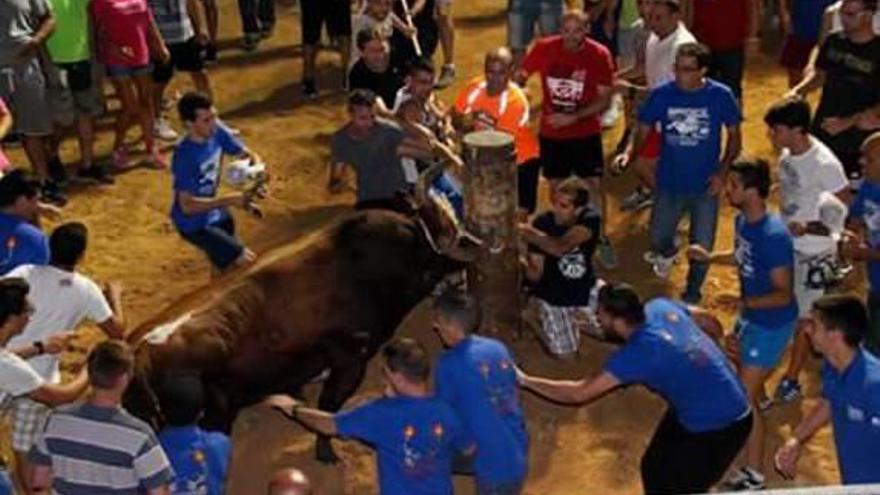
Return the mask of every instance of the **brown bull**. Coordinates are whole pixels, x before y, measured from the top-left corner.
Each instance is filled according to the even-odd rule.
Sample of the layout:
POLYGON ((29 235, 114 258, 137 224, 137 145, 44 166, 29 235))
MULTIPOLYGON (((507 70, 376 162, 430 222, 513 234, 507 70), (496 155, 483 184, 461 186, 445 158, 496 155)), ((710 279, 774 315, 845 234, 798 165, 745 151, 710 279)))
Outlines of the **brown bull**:
MULTIPOLYGON (((125 398, 128 409, 159 427, 162 415, 153 391, 166 373, 178 370, 198 370, 208 391, 209 402, 205 418, 206 425, 228 430, 238 411, 272 393, 297 393, 302 386, 329 369, 317 406, 326 411, 337 411, 361 384, 368 361, 392 335, 402 320, 446 275, 462 269, 472 247, 461 247, 463 236, 447 222, 434 201, 426 201, 432 205, 409 217, 386 211, 361 212, 307 238, 264 255, 257 265, 200 291, 164 312, 163 316, 144 323, 132 333, 131 341, 137 343, 137 375, 125 398)), ((318 438, 317 459, 327 462, 336 460, 328 439, 318 438)))

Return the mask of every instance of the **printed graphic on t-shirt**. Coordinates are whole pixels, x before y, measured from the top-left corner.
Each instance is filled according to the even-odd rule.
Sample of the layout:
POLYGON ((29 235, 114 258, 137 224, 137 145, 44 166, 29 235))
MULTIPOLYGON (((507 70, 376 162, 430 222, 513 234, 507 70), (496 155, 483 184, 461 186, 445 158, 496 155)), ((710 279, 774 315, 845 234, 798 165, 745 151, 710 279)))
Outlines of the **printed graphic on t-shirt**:
POLYGON ((406 425, 403 431, 403 465, 405 474, 412 478, 422 478, 432 476, 437 470, 437 460, 443 448, 445 430, 442 424, 438 422, 433 425, 428 436, 429 440, 426 443, 424 451, 415 445, 415 439, 418 432, 414 425, 406 425))
POLYGON ((667 111, 668 122, 665 128, 665 139, 670 145, 684 147, 696 147, 707 141, 711 133, 711 121, 708 108, 674 107, 669 107, 667 111))
MULTIPOLYGON (((218 180, 220 169, 219 165, 222 153, 219 148, 211 157, 204 161, 199 166, 199 175, 197 187, 197 195, 207 197, 213 196, 217 188, 218 180)), ((218 222, 222 215, 222 211, 218 209, 214 209, 209 212, 208 224, 218 222)))
POLYGON ((570 252, 562 256, 558 261, 558 269, 563 276, 568 279, 581 279, 587 272, 587 268, 586 259, 583 253, 578 249, 570 252))
MULTIPOLYGON (((517 411, 517 399, 515 389, 509 384, 501 380, 497 376, 493 377, 493 363, 484 361, 480 363, 480 373, 484 380, 488 397, 490 402, 495 410, 501 415, 505 415, 517 411)), ((497 372, 504 374, 513 372, 513 365, 505 359, 503 359, 494 364, 497 368, 497 372)))
POLYGON ((801 188, 801 181, 796 167, 791 164, 788 160, 783 160, 780 165, 780 180, 783 193, 782 195, 783 199, 788 199, 781 206, 781 212, 783 217, 790 218, 796 215, 800 208, 796 197, 792 194, 786 194, 786 192, 793 191, 799 191, 801 188))
POLYGON ((863 220, 867 228, 869 236, 869 242, 872 247, 880 247, 880 204, 877 203, 869 199, 865 199, 864 204, 864 209, 863 220))
POLYGON ((171 485, 171 495, 208 495, 208 486, 206 461, 206 454, 200 449, 196 448, 182 454, 187 458, 174 459, 177 463, 174 463, 176 476, 171 485))
POLYGON ((874 72, 874 64, 872 60, 868 58, 863 58, 846 50, 839 49, 835 46, 830 46, 828 50, 827 55, 829 61, 835 63, 868 77, 874 72))
POLYGON ((735 244, 736 246, 734 254, 740 274, 743 278, 750 278, 754 275, 755 271, 752 244, 742 236, 737 236, 735 244))
POLYGON ((560 112, 574 112, 582 98, 585 88, 586 70, 576 70, 572 71, 571 67, 551 65, 547 73, 546 82, 554 110, 560 112))

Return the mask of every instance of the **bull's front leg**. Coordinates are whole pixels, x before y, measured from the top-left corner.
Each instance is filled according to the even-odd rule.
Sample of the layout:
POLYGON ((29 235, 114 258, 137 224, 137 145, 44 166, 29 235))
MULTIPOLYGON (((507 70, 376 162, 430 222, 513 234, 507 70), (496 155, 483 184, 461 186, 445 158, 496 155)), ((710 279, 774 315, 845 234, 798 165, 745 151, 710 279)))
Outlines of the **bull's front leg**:
MULTIPOLYGON (((370 354, 366 347, 353 349, 349 348, 335 352, 331 358, 332 362, 329 376, 324 384, 317 404, 321 410, 333 413, 337 412, 342 406, 354 393, 360 385, 364 377, 370 354)), ((330 438, 319 434, 316 443, 316 458, 319 462, 333 464, 337 463, 339 459, 331 445, 330 438)))

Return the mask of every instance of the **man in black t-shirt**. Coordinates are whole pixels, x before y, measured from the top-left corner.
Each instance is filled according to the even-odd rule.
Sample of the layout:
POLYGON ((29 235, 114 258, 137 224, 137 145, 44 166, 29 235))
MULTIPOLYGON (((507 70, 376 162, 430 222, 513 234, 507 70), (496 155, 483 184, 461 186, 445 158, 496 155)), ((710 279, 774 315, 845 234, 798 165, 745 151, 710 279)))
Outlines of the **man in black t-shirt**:
POLYGON ((822 93, 813 124, 812 133, 831 148, 843 164, 853 188, 857 188, 861 180, 861 168, 858 162, 860 145, 869 134, 877 121, 872 117, 880 107, 880 39, 873 32, 872 19, 877 6, 877 0, 843 0, 840 11, 842 31, 829 35, 822 44, 812 73, 790 91, 802 97, 821 87, 822 93))
POLYGON ((397 92, 404 84, 403 79, 397 70, 390 63, 389 44, 380 32, 376 30, 361 30, 357 35, 356 42, 362 56, 350 70, 348 77, 349 89, 366 89, 370 90, 380 97, 379 102, 383 105, 385 110, 391 109, 394 105, 397 92))
POLYGON ((526 279, 532 284, 534 298, 531 304, 535 306, 542 320, 539 335, 550 353, 560 358, 577 354, 581 330, 594 336, 601 335, 595 320, 595 306, 598 289, 603 283, 596 278, 592 261, 598 238, 600 216, 590 204, 589 189, 581 179, 573 177, 563 181, 558 187, 552 202, 552 209, 537 216, 531 225, 520 224, 520 234, 529 245, 529 252, 525 264, 526 279))

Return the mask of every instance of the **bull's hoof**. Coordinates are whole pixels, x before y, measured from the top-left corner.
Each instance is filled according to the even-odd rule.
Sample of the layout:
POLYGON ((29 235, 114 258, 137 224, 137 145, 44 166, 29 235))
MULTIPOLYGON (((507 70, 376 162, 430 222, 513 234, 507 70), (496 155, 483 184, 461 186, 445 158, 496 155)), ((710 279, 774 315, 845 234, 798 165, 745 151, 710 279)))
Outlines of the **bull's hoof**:
POLYGON ((340 459, 335 452, 329 440, 324 441, 319 439, 316 445, 316 452, 315 457, 318 462, 333 465, 338 463, 340 459))

